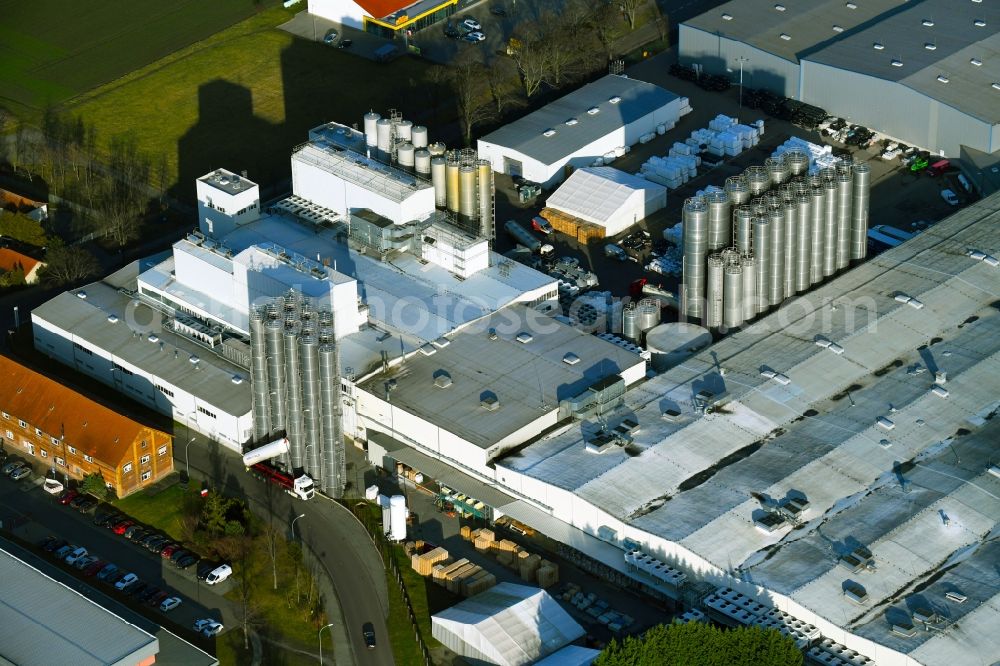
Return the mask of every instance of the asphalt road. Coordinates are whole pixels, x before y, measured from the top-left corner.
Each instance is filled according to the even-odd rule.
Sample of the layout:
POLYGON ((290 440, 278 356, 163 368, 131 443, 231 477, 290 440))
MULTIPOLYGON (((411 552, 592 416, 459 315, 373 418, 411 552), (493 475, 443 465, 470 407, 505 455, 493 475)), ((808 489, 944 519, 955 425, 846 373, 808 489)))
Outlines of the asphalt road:
MULTIPOLYGON (((191 475, 193 479, 209 479, 208 485, 228 494, 245 498, 260 510, 269 512, 279 520, 284 519, 291 534, 291 522, 304 513, 294 524, 294 536, 311 549, 326 570, 326 577, 332 582, 336 599, 327 597, 327 610, 332 627, 336 663, 378 666, 391 666, 394 661, 388 638, 386 619, 388 609, 386 576, 380 557, 364 528, 347 509, 320 495, 309 501, 298 500, 271 485, 247 475, 240 457, 215 442, 206 442, 200 435, 189 448, 191 475), (372 622, 375 628, 377 647, 373 650, 366 649, 361 629, 364 622, 372 622)), ((184 449, 175 447, 176 469, 185 469, 184 449)))

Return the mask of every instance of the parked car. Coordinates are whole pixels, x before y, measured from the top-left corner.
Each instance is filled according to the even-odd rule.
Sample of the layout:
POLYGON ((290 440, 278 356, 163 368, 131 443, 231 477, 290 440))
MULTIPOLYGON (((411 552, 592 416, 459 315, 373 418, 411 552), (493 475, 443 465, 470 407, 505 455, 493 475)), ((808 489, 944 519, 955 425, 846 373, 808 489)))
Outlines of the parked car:
POLYGON ((175 564, 182 558, 187 555, 191 554, 190 552, 182 549, 178 549, 172 554, 170 558, 171 563, 175 564))
POLYGON ((150 584, 145 589, 142 594, 137 595, 137 597, 141 602, 145 602, 162 591, 159 587, 154 585, 150 584))
POLYGON ((137 584, 140 581, 137 575, 133 573, 127 573, 120 579, 115 583, 115 588, 119 590, 124 590, 129 586, 137 584))
POLYGON ((180 545, 175 543, 171 543, 161 550, 160 555, 165 559, 170 559, 175 552, 180 549, 180 545))
POLYGON ((184 556, 175 562, 175 566, 180 569, 186 569, 190 567, 200 561, 200 557, 194 554, 189 553, 184 556))
POLYGON ((119 535, 123 535, 126 530, 134 524, 134 521, 130 520, 124 520, 113 526, 112 530, 115 534, 119 535))
POLYGON ((76 563, 80 559, 87 557, 88 551, 83 547, 78 547, 66 556, 65 555, 65 560, 67 564, 72 565, 76 563))
POLYGON ((87 513, 93 510, 98 506, 98 501, 94 498, 90 497, 86 497, 77 505, 76 509, 81 513, 87 513))
POLYGON ((160 591, 148 598, 145 603, 151 607, 155 607, 161 604, 164 600, 170 596, 170 592, 166 591, 160 591))
POLYGON ((197 569, 196 574, 196 578, 201 581, 207 580, 208 575, 220 566, 218 562, 202 562, 197 569))
POLYGON ((116 525, 124 520, 125 517, 121 514, 117 512, 113 512, 104 516, 104 518, 97 524, 108 529, 112 529, 116 525))
POLYGON ((104 561, 96 558, 93 562, 83 569, 83 574, 87 577, 91 577, 96 575, 108 564, 104 561))
POLYGON ((57 496, 57 502, 62 505, 67 505, 79 495, 78 491, 70 489, 65 490, 57 496))
POLYGON ((122 532, 122 536, 129 540, 132 540, 134 535, 143 529, 139 524, 132 524, 122 532))
POLYGON ((954 191, 948 188, 941 190, 940 194, 944 201, 950 205, 955 206, 959 205, 960 201, 954 191))
POLYGON ((444 28, 444 32, 445 36, 452 39, 456 39, 462 36, 462 32, 455 25, 449 21, 444 28))
POLYGON ((465 27, 471 31, 479 31, 483 28, 479 21, 474 18, 470 16, 465 16, 461 22, 461 25, 465 27))
POLYGON ((128 590, 127 595, 132 598, 141 600, 148 591, 155 588, 145 583, 139 583, 128 590))
POLYGON ((69 501, 68 505, 73 509, 77 509, 82 502, 86 499, 86 495, 78 493, 69 501))
POLYGON ((328 45, 332 45, 336 42, 339 35, 336 30, 330 29, 324 37, 323 42, 328 45))
POLYGON ((616 244, 606 244, 604 250, 605 256, 616 259, 620 261, 625 261, 628 259, 628 255, 623 248, 616 244))
POLYGON ((349 48, 353 45, 353 40, 349 39, 342 39, 336 44, 336 48, 343 49, 349 48))
POLYGON ((144 547, 148 548, 152 543, 158 539, 165 538, 161 535, 155 532, 150 532, 144 536, 138 543, 144 547))
POLYGON ((207 584, 212 585, 222 582, 232 575, 233 571, 229 564, 222 564, 207 575, 205 581, 207 584))
POLYGON ((46 544, 43 548, 46 552, 55 552, 69 544, 65 539, 57 539, 53 541, 46 544))
POLYGON ((107 581, 116 574, 119 570, 116 564, 111 563, 107 563, 97 574, 97 578, 103 581, 107 581))
POLYGON ((62 546, 53 551, 56 558, 61 560, 78 548, 76 545, 66 543, 68 544, 62 546))
POLYGON ((496 16, 504 17, 507 13, 505 8, 500 5, 494 5, 490 7, 490 13, 496 16))
POLYGON ((47 550, 48 545, 56 541, 56 537, 52 535, 49 535, 36 543, 36 546, 44 550, 47 550))
POLYGON ((221 633, 224 628, 222 623, 218 622, 212 621, 201 629, 202 634, 207 637, 213 637, 221 633))
POLYGON ((113 585, 116 584, 129 574, 126 572, 121 570, 117 570, 107 577, 105 581, 106 582, 113 585))
POLYGON ((5 463, 2 469, 2 473, 9 476, 16 470, 26 465, 26 462, 18 458, 12 458, 5 463))
POLYGON ((175 608, 183 602, 179 597, 173 596, 165 599, 161 602, 160 607, 160 611, 167 612, 175 608))
POLYGON ((160 554, 163 549, 172 543, 167 537, 163 537, 157 539, 148 546, 148 550, 156 554, 160 554))
POLYGON ((88 555, 78 559, 71 564, 77 569, 82 571, 99 560, 96 556, 88 555))
POLYGON ((486 37, 482 32, 477 31, 473 31, 466 34, 463 38, 466 42, 477 43, 485 41, 486 37))
POLYGON ((32 474, 31 468, 26 465, 16 469, 10 474, 10 478, 14 481, 18 481, 24 479, 28 477, 32 474))

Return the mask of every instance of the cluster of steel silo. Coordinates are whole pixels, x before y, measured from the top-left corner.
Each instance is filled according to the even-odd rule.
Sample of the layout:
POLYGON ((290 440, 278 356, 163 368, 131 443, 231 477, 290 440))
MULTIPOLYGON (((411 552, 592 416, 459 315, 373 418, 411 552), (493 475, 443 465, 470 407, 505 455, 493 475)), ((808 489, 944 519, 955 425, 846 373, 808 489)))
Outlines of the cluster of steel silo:
POLYGON ((260 443, 283 435, 289 440, 289 452, 278 460, 293 471, 301 470, 314 478, 325 491, 335 497, 342 496, 345 479, 345 446, 342 428, 339 361, 338 351, 334 341, 333 311, 314 308, 309 299, 294 291, 250 311, 252 407, 255 440, 260 443))
POLYGON ((624 307, 622 313, 622 336, 630 341, 640 342, 645 333, 659 325, 661 320, 661 305, 659 300, 652 298, 643 298, 636 303, 630 302, 624 307))
POLYGON ((867 163, 844 161, 809 175, 809 155, 794 149, 727 180, 725 186, 685 200, 682 210, 683 234, 683 259, 681 293, 681 314, 714 329, 737 327, 866 256, 870 182, 870 168, 867 163))

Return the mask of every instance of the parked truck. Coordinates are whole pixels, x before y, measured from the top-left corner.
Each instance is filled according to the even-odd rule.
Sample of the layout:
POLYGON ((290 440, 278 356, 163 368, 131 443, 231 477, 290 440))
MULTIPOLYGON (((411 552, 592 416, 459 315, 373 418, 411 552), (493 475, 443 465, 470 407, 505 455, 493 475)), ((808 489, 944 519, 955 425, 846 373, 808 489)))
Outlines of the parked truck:
POLYGON ((516 241, 527 248, 533 253, 543 257, 550 255, 554 252, 553 246, 542 242, 530 232, 521 225, 515 221, 510 220, 505 223, 505 229, 510 236, 516 241))
POLYGON ((304 500, 311 499, 315 494, 315 485, 312 478, 304 473, 297 476, 274 467, 269 461, 288 452, 289 448, 288 438, 281 438, 247 452, 243 456, 243 461, 249 472, 261 480, 280 486, 291 495, 304 500))

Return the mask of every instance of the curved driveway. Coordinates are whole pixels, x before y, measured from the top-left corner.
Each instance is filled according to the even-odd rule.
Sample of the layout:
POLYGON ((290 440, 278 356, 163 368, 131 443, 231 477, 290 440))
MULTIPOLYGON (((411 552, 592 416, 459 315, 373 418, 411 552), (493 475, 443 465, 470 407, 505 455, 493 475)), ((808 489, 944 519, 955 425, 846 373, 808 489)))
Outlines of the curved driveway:
MULTIPOLYGON (((328 580, 332 582, 333 590, 323 588, 334 644, 334 658, 339 665, 354 664, 377 666, 392 666, 394 662, 385 621, 388 611, 386 576, 381 559, 367 532, 349 511, 330 499, 318 495, 309 502, 295 499, 278 488, 248 475, 240 457, 216 443, 207 441, 199 434, 189 448, 191 476, 206 478, 210 487, 220 487, 228 494, 245 497, 259 511, 268 512, 290 531, 291 521, 301 514, 306 514, 295 522, 295 537, 311 550, 325 570, 325 576, 317 576, 321 585, 328 580), (372 622, 375 628, 377 647, 373 651, 365 648, 361 627, 364 622, 372 622)), ((185 468, 183 439, 178 436, 175 450, 175 466, 179 471, 185 468)))

